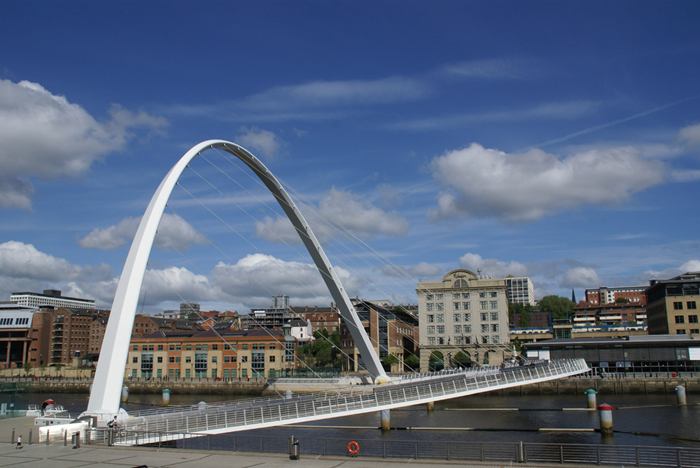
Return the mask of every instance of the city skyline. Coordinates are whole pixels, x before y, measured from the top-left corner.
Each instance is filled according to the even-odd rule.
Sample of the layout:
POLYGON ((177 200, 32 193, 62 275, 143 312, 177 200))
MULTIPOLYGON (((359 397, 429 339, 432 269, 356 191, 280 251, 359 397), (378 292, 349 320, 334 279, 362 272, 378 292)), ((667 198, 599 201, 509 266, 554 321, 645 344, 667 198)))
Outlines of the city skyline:
MULTIPOLYGON (((575 4, 448 3, 427 7, 418 2, 369 4, 267 3, 260 5, 208 3, 206 8, 182 3, 120 4, 6 2, 0 24, 0 208, 0 295, 53 288, 109 306, 132 235, 148 200, 167 170, 191 145, 208 138, 224 138, 245 145, 302 199, 303 209, 352 295, 414 303, 417 281, 438 279, 454 268, 478 269, 486 276, 527 275, 533 279, 538 297, 552 293, 569 296, 572 289, 635 285, 700 268, 696 199, 700 196, 700 34, 694 24, 700 9, 694 2, 630 2, 575 4), (338 243, 338 227, 361 241, 338 243)), ((220 193, 177 193, 166 213, 144 286, 142 307, 152 312, 188 301, 239 308, 264 305, 275 294, 289 294, 296 305, 330 302, 320 277, 281 214, 268 211, 273 199, 261 190, 220 193), (236 231, 227 231, 193 200, 217 211, 236 231), (231 243, 242 233, 250 242, 231 243)), ((183 190, 200 190, 221 171, 222 160, 213 157, 192 168, 206 180, 184 179, 183 190)))

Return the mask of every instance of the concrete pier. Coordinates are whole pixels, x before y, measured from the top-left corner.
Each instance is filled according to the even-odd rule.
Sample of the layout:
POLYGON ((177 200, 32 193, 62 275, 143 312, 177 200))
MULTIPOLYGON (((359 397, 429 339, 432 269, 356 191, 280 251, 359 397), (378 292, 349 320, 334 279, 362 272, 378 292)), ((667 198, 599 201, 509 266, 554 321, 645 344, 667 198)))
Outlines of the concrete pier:
POLYGON ((589 388, 583 393, 586 395, 587 399, 587 408, 591 410, 595 410, 597 407, 597 392, 595 389, 589 388))
POLYGON ((430 403, 426 403, 426 409, 429 413, 430 412, 434 410, 434 402, 428 402, 430 403))
POLYGON ((614 427, 613 420, 612 412, 614 407, 606 403, 604 403, 598 406, 600 423, 600 430, 603 435, 608 436, 613 434, 614 427))
POLYGON ((380 411, 380 415, 381 427, 382 431, 389 431, 391 428, 391 422, 390 411, 389 409, 385 409, 380 411))
POLYGON ((678 406, 686 406, 687 404, 686 390, 684 386, 683 385, 679 385, 675 387, 675 390, 677 398, 677 402, 678 406))
POLYGON ((162 391, 162 403, 165 405, 169 405, 171 396, 171 390, 168 388, 164 388, 162 391))
POLYGON ((124 403, 128 402, 129 393, 129 389, 128 386, 124 385, 122 388, 121 393, 121 401, 124 403))

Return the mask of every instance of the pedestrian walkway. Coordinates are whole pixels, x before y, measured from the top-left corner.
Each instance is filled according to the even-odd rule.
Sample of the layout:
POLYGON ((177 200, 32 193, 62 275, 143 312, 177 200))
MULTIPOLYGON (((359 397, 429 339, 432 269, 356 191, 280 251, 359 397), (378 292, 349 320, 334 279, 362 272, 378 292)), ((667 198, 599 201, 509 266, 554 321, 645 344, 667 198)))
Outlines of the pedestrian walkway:
MULTIPOLYGON (((69 447, 37 445, 26 446, 24 450, 16 450, 11 444, 0 444, 0 467, 12 466, 23 467, 69 468, 98 466, 103 467, 132 467, 145 466, 149 468, 162 467, 193 468, 247 468, 251 467, 262 468, 292 467, 301 468, 337 468, 394 467, 399 468, 408 464, 413 467, 450 468, 457 466, 465 466, 465 461, 433 461, 427 460, 332 457, 301 456, 299 461, 291 461, 286 455, 195 451, 176 449, 161 449, 138 447, 94 447, 74 449, 69 447)), ((501 464, 473 462, 469 461, 467 466, 492 467, 503 467, 512 466, 511 462, 501 464)), ((517 464, 523 467, 544 467, 553 465, 527 464, 517 464)), ((560 468, 565 468, 581 465, 564 465, 556 464, 560 468)))

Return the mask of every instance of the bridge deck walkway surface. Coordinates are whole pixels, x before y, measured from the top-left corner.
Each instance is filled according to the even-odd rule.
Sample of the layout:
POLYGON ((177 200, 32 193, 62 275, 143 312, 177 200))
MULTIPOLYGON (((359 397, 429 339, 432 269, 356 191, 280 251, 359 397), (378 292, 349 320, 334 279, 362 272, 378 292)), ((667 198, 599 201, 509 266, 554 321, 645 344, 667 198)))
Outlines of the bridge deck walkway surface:
MULTIPOLYGON (((292 467, 317 468, 394 466, 398 467, 408 464, 417 467, 429 467, 433 468, 461 466, 476 466, 491 467, 514 466, 510 463, 489 463, 457 461, 442 461, 403 459, 356 458, 324 456, 301 456, 301 460, 293 461, 283 454, 265 454, 201 451, 163 448, 159 449, 146 447, 84 447, 77 449, 62 446, 26 445, 20 451, 8 443, 0 443, 0 466, 64 468, 99 466, 108 467, 128 467, 145 466, 150 467, 205 468, 219 468, 223 467, 242 468, 254 467, 259 468, 292 467)), ((520 463, 516 466, 529 467, 552 467, 553 465, 520 463)), ((582 465, 566 465, 556 464, 560 468, 565 468, 582 465)))
POLYGON ((131 417, 127 420, 125 429, 115 441, 116 445, 139 445, 175 440, 209 434, 218 434, 320 420, 410 406, 561 378, 587 372, 589 368, 583 359, 565 359, 540 364, 501 369, 491 368, 486 370, 457 372, 445 374, 420 375, 373 387, 368 391, 355 393, 317 394, 298 396, 288 399, 282 397, 252 402, 243 401, 189 408, 185 410, 131 417))

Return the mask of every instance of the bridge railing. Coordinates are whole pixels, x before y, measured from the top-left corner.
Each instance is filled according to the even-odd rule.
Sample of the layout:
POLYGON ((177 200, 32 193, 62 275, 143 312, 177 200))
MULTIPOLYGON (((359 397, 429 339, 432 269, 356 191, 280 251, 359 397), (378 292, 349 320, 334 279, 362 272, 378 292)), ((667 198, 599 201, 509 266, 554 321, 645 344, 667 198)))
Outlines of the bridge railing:
POLYGON ((236 427, 284 424, 304 419, 311 420, 344 415, 357 410, 371 411, 408 403, 446 399, 452 395, 465 394, 550 379, 587 371, 588 367, 583 359, 556 360, 545 364, 510 368, 491 374, 463 375, 436 375, 436 379, 395 385, 377 386, 372 393, 297 396, 289 400, 281 399, 261 405, 241 405, 235 403, 201 407, 182 412, 131 418, 127 421, 127 429, 157 433, 197 433, 236 427))

